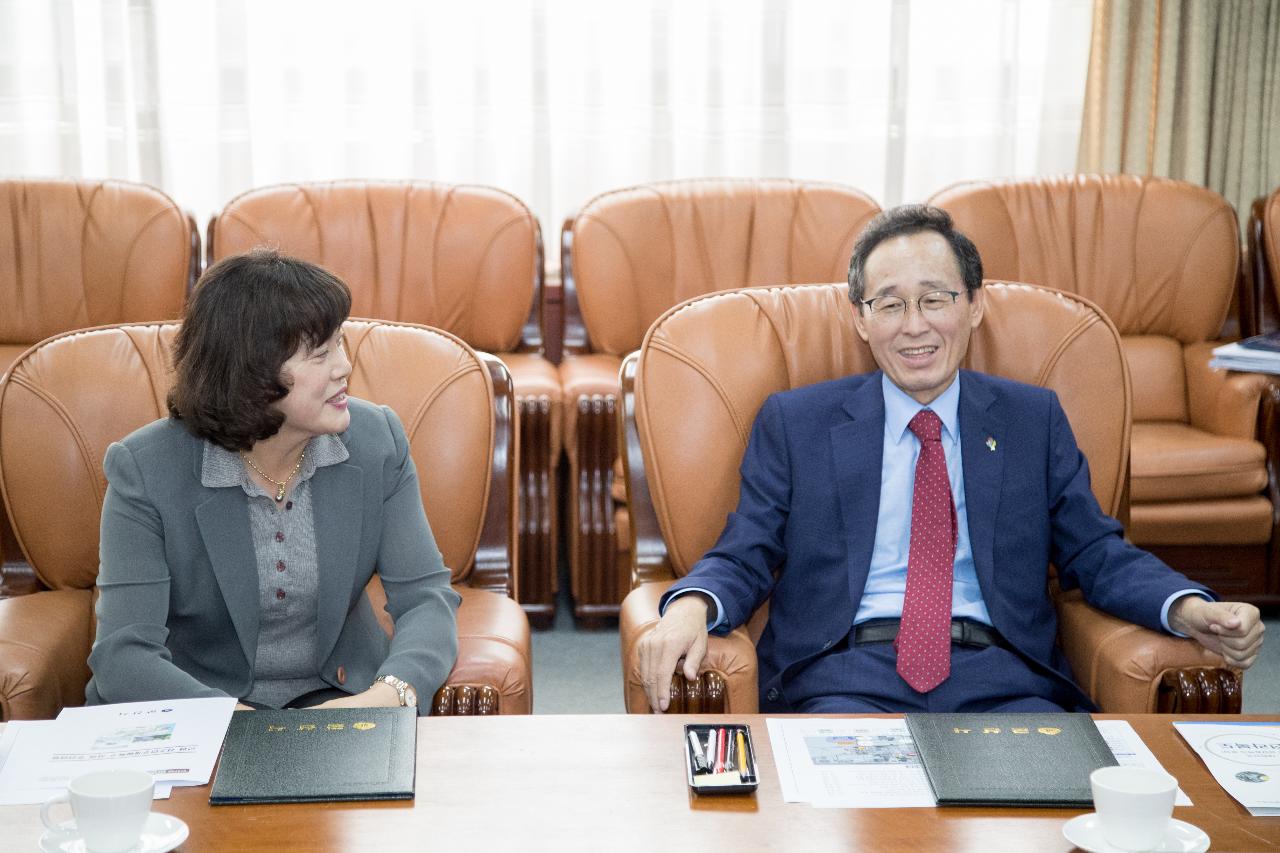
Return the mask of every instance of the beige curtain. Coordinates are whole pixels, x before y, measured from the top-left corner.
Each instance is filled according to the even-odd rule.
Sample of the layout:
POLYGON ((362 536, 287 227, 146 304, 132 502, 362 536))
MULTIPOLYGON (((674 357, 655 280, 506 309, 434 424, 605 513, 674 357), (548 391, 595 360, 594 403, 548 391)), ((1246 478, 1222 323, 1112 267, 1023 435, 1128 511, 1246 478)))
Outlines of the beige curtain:
POLYGON ((921 199, 960 179, 1061 173, 1075 168, 1093 0, 697 0, 512 0, 466 3, 455 0, 396 0, 359 4, 344 0, 0 0, 0 175, 117 177, 157 184, 202 221, 244 189, 286 181, 418 178, 497 185, 530 203, 549 238, 566 216, 597 193, 642 182, 703 176, 786 177, 835 181, 859 187, 884 204, 921 199))
POLYGON ((1173 177, 1210 187, 1225 196, 1244 219, 1253 199, 1280 185, 1280 0, 1095 0, 1091 49, 1078 161, 1080 172, 1116 172, 1173 177))

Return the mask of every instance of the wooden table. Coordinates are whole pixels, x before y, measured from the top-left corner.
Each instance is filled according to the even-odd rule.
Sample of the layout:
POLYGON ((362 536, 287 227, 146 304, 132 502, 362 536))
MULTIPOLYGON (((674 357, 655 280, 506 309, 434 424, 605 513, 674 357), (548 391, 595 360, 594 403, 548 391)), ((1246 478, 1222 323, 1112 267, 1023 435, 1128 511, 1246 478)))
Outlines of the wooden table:
MULTIPOLYGON (((1073 850, 1060 831, 1076 810, 971 808, 858 810, 824 809, 782 802, 764 717, 616 716, 597 715, 427 719, 419 721, 416 800, 411 802, 208 806, 208 787, 175 789, 171 800, 156 802, 155 810, 181 817, 192 829, 184 850, 276 851, 448 850, 452 851, 697 850, 743 853, 747 851, 1007 851, 1045 853, 1073 850), (717 798, 692 796, 685 783, 682 750, 683 723, 718 719, 749 722, 758 749, 762 778, 755 796, 717 798)), ((1277 717, 1177 717, 1141 715, 1125 717, 1196 805, 1175 810, 1175 816, 1201 827, 1211 836, 1211 851, 1260 851, 1280 849, 1280 818, 1253 818, 1220 788, 1171 726, 1172 719, 1280 721, 1277 717)), ((35 851, 42 830, 36 806, 0 807, 0 850, 35 851)))

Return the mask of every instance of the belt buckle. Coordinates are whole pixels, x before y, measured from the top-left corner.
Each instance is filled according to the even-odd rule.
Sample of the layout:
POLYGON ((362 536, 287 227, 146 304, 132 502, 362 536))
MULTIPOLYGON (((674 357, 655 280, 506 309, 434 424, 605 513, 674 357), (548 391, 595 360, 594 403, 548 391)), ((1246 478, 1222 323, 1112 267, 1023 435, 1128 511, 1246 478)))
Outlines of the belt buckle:
POLYGON ((978 638, 974 629, 974 623, 967 620, 955 620, 952 624, 959 627, 958 636, 955 641, 961 645, 973 647, 982 645, 978 638))

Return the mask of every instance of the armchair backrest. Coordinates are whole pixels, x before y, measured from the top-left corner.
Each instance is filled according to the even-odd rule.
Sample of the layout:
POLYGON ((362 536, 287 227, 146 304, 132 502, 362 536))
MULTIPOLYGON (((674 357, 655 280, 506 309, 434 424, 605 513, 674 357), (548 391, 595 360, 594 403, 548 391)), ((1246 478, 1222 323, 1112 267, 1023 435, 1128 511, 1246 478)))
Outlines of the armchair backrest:
POLYGON ((492 187, 419 181, 340 181, 278 185, 251 190, 233 199, 209 224, 208 253, 210 262, 263 245, 328 268, 352 288, 352 315, 431 325, 456 335, 477 348, 491 353, 517 349, 542 279, 541 235, 536 217, 518 198, 492 187))
MULTIPOLYGON (((107 445, 167 413, 165 397, 172 381, 171 350, 178 323, 111 326, 63 334, 26 352, 0 387, 0 486, 21 548, 40 579, 51 588, 90 588, 98 571, 99 518, 106 485, 102 464, 107 445)), ((353 319, 344 325, 352 368, 348 389, 352 395, 390 406, 403 421, 418 473, 423 500, 434 534, 455 581, 509 592, 511 494, 509 464, 494 478, 494 458, 510 452, 511 383, 496 382, 505 398, 497 401, 506 423, 495 418, 495 384, 486 360, 452 335, 428 327, 353 319), (482 532, 489 542, 498 527, 504 536, 507 579, 494 578, 500 559, 482 552, 482 532), (484 578, 472 577, 478 561, 484 578)))
POLYGON ((950 211, 958 228, 972 238, 981 254, 987 278, 1030 282, 1083 296, 1099 306, 1121 331, 1134 380, 1134 419, 1142 421, 1188 421, 1189 415, 1183 346, 1215 339, 1230 309, 1241 254, 1235 213, 1223 197, 1201 186, 1169 179, 1123 175, 1074 175, 1013 181, 959 183, 934 195, 929 202, 950 211))
MULTIPOLYGON (((1275 287, 1280 288, 1280 187, 1276 187, 1263 201, 1262 214, 1262 223, 1263 227, 1262 236, 1266 261, 1271 282, 1275 287)), ((1280 292, 1276 295, 1280 299, 1280 292)))
POLYGON ((1241 298, 1241 333, 1246 336, 1273 332, 1280 326, 1280 186, 1267 195, 1259 197, 1252 202, 1246 231, 1247 241, 1247 286, 1241 298))
MULTIPOLYGON (((737 501, 740 465, 755 415, 769 394, 876 368, 869 350, 857 335, 844 283, 735 290, 689 301, 667 312, 649 330, 640 351, 634 382, 634 417, 650 501, 673 574, 682 577, 714 542, 737 501)), ((990 282, 986 287, 986 317, 972 339, 965 367, 1053 389, 1058 394, 1091 469, 1093 489, 1105 512, 1122 513, 1127 485, 1131 407, 1129 379, 1117 330, 1098 308, 1080 297, 1029 285, 990 282)), ((633 494, 633 514, 650 512, 633 494)))
POLYGON ((199 265, 198 236, 193 223, 170 198, 150 186, 115 180, 0 180, 0 234, 5 235, 0 260, 0 373, 26 347, 59 332, 102 324, 179 318, 199 265))
POLYGON ((587 203, 572 222, 571 254, 565 260, 565 287, 573 286, 592 351, 620 355, 636 350, 650 324, 669 308, 681 301, 714 291, 751 286, 837 280, 845 277, 853 243, 869 219, 881 210, 871 198, 856 189, 835 184, 779 180, 698 179, 649 184, 604 193, 587 203))

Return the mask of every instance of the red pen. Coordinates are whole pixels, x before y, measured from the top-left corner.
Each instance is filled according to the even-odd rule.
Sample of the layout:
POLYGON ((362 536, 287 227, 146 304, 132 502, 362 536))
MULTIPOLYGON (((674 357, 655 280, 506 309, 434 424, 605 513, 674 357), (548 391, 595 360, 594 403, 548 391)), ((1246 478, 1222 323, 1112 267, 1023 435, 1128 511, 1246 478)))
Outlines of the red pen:
POLYGON ((724 765, 726 752, 727 740, 727 736, 725 728, 721 727, 718 730, 717 755, 714 773, 722 773, 725 769, 724 765))

